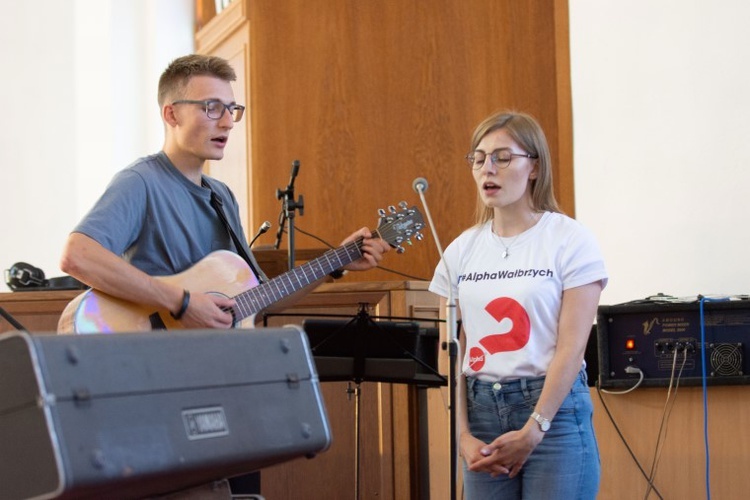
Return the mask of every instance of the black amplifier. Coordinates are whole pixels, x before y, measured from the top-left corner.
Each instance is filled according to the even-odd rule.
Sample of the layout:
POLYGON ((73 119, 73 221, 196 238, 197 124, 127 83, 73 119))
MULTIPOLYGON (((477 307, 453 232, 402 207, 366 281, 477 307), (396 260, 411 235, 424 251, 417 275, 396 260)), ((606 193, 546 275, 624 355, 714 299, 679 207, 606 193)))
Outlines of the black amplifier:
POLYGON ((685 301, 662 300, 663 295, 653 299, 611 306, 599 306, 597 320, 597 336, 599 355, 599 381, 601 387, 630 387, 636 384, 643 372, 642 386, 667 386, 674 373, 675 380, 682 367, 680 385, 701 385, 704 371, 708 385, 729 385, 750 383, 750 358, 747 351, 750 340, 750 301, 747 296, 723 300, 703 300, 685 301))

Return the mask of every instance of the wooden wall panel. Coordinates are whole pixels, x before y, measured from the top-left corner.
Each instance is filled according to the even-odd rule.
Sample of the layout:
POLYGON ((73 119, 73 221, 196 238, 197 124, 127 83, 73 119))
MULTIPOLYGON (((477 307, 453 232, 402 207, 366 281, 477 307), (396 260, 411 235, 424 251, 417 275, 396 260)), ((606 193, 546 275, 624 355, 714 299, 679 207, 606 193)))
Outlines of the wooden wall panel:
MULTIPOLYGON (((212 21, 198 15, 197 50, 230 58, 245 78, 247 114, 244 136, 238 127, 230 141, 239 153, 212 167, 210 173, 229 183, 248 204, 246 230, 251 235, 263 220, 277 221, 281 206, 275 192, 288 184, 293 159, 302 163, 295 185, 297 197, 304 196, 305 211, 295 219, 298 229, 312 233, 335 245, 358 226, 376 227, 377 210, 402 201, 423 208, 411 187, 413 179, 423 175, 430 183, 427 197, 443 246, 471 224, 477 196, 470 170, 463 161, 474 126, 489 114, 500 109, 517 109, 536 115, 547 133, 556 170, 555 189, 565 211, 574 216, 567 0, 236 0, 212 21)), ((376 427, 371 420, 364 424, 363 438, 370 452, 382 448, 379 458, 364 454, 363 498, 415 498, 419 488, 429 489, 436 499, 447 493, 446 426, 445 396, 436 390, 429 396, 429 487, 415 483, 414 456, 424 450, 396 451, 406 436, 404 421, 413 418, 413 399, 398 389, 378 395, 381 407, 376 427)), ((337 493, 351 492, 353 468, 342 463, 336 453, 351 457, 352 434, 339 432, 336 448, 312 462, 299 461, 266 472, 266 478, 284 479, 272 484, 299 484, 297 472, 310 477, 321 467, 339 477, 337 493)), ((429 230, 426 239, 399 256, 393 251, 382 264, 417 279, 430 279, 439 257, 429 230)), ((348 428, 348 407, 339 390, 326 393, 326 404, 336 411, 337 428, 348 428)), ((343 281, 374 281, 399 279, 384 270, 349 274, 343 281)), ((295 235, 298 250, 320 248, 322 243, 299 232, 295 235)), ((277 227, 258 240, 258 245, 272 245, 277 227)), ((329 493, 328 484, 307 494, 329 493)), ((275 493, 285 498, 291 492, 279 490, 275 493)))
MULTIPOLYGON (((250 76, 249 20, 247 12, 247 4, 236 0, 217 17, 210 20, 196 36, 196 52, 214 55, 227 59, 235 70, 238 79, 232 84, 236 102, 246 105, 246 116, 250 116, 253 110, 248 106, 251 99, 250 76)), ((233 192, 239 205, 242 224, 248 238, 252 238, 257 229, 250 199, 253 183, 251 157, 252 137, 251 120, 244 118, 239 122, 234 124, 223 159, 218 162, 208 162, 207 173, 225 182, 233 192)), ((198 16, 203 12, 213 9, 200 0, 196 6, 196 17, 200 25, 205 22, 198 16)))
MULTIPOLYGON (((523 110, 538 116, 548 135, 558 172, 556 186, 565 210, 572 214, 572 161, 566 1, 547 0, 433 0, 429 2, 326 0, 249 0, 252 104, 253 228, 263 220, 276 221, 281 206, 274 193, 288 184, 292 160, 299 159, 302 165, 295 185, 297 195, 304 195, 305 215, 296 219, 297 226, 337 245, 346 234, 363 225, 375 226, 377 209, 403 200, 422 207, 411 186, 413 178, 423 175, 431 183, 427 195, 441 242, 446 245, 471 223, 476 196, 471 176, 462 159, 474 126, 491 112, 505 108, 523 110)), ((404 256, 389 255, 382 265, 419 277, 430 278, 438 257, 430 234, 423 242, 409 249, 404 256)), ((355 275, 358 280, 394 279, 393 275, 377 271, 355 275)), ((297 248, 319 247, 315 240, 297 233, 297 248)), ((275 231, 271 231, 258 242, 273 244, 275 231)))
MULTIPOLYGON (((728 499, 744 498, 750 488, 750 478, 746 473, 750 460, 750 431, 743 423, 750 419, 750 406, 742 403, 750 398, 750 386, 708 386, 708 405, 707 422, 704 418, 702 387, 679 386, 677 395, 673 387, 670 400, 672 407, 666 421, 660 455, 654 481, 660 495, 652 491, 648 498, 653 499, 706 498, 706 453, 703 430, 707 431, 710 457, 710 476, 708 481, 713 498, 728 499)), ((647 475, 651 471, 667 399, 667 388, 641 388, 631 393, 623 395, 603 395, 605 402, 622 434, 647 475)), ((603 500, 627 500, 646 497, 648 485, 608 416, 595 390, 591 388, 594 404, 594 422, 602 464, 602 474, 599 498, 603 500)))

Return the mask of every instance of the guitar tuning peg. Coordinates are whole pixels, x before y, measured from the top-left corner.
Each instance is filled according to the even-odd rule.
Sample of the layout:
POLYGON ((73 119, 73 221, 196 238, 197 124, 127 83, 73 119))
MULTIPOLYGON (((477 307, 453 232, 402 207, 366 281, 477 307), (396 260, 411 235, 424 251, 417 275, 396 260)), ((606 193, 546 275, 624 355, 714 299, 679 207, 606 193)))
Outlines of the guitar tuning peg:
POLYGON ((390 205, 388 208, 388 211, 389 209, 390 213, 395 214, 397 211, 395 207, 396 206, 390 205))
POLYGON ((405 210, 408 206, 406 202, 404 201, 402 201, 398 204, 400 208, 405 210))
POLYGON ((416 240, 418 241, 422 241, 424 238, 424 237, 423 233, 419 232, 418 231, 415 235, 416 240))
POLYGON ((386 214, 385 210, 381 208, 379 209, 378 210, 378 214, 380 217, 384 217, 386 214))
POLYGON ((399 245, 397 246, 396 247, 396 253, 398 254, 402 254, 405 252, 405 248, 403 246, 399 245))

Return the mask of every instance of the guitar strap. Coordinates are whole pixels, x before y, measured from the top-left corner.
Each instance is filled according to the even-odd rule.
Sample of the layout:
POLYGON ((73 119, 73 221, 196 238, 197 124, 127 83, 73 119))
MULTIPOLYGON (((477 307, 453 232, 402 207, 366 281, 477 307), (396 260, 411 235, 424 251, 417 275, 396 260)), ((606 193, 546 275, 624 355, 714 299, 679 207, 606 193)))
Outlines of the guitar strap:
POLYGON ((239 255, 247 262, 251 269, 258 279, 259 283, 263 282, 262 275, 258 270, 254 261, 246 251, 244 247, 241 243, 238 237, 232 228, 223 210, 223 202, 219 195, 212 189, 204 179, 202 179, 202 186, 209 189, 211 193, 211 198, 210 202, 216 213, 228 232, 233 241, 239 255))

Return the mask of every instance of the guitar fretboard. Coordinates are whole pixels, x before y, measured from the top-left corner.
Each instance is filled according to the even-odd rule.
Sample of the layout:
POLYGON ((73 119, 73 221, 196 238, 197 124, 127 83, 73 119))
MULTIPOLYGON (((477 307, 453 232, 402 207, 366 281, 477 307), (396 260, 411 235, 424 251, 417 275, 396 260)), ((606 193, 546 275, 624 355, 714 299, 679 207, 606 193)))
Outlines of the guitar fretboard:
POLYGON ((361 238, 356 241, 326 252, 319 257, 286 272, 264 283, 235 296, 235 321, 238 322, 258 312, 338 269, 362 257, 361 247, 363 242, 361 238))

